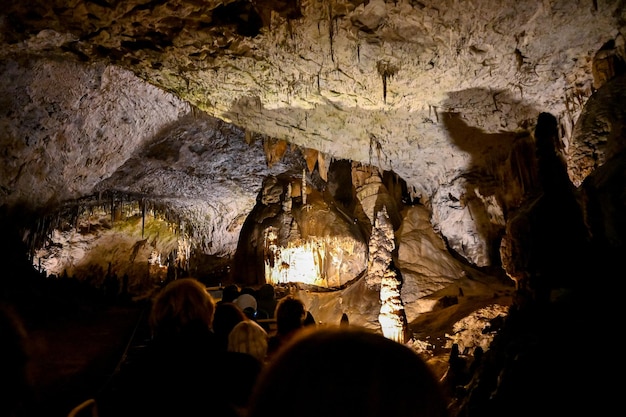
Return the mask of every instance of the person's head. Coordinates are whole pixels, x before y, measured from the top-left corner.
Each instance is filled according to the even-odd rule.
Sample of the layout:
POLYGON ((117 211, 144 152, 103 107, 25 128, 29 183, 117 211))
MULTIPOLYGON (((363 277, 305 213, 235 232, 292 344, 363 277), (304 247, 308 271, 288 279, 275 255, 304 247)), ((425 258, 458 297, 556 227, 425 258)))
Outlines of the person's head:
POLYGON ((257 291, 252 287, 243 287, 240 293, 241 294, 249 294, 256 298, 257 294, 257 291))
POLYGON ((224 302, 216 305, 213 322, 212 326, 215 334, 222 340, 223 346, 226 349, 229 334, 236 324, 246 320, 246 316, 239 306, 232 302, 224 302))
POLYGON ((276 417, 297 415, 301 417, 325 416, 330 417, 361 416, 376 417, 443 417, 447 415, 447 401, 441 387, 426 363, 410 348, 376 333, 355 326, 345 327, 318 326, 305 328, 279 350, 260 376, 251 400, 248 417, 261 417, 269 415, 276 417))
POLYGON ((259 324, 252 320, 244 320, 234 326, 228 337, 228 351, 235 352, 245 353, 250 355, 262 362, 265 360, 268 348, 268 333, 259 324))
POLYGON ((275 310, 277 302, 275 290, 274 286, 268 283, 261 285, 258 291, 257 302, 258 300, 258 312, 261 318, 274 318, 275 310))
POLYGON ((13 307, 6 305, 0 305, 0 416, 16 416, 18 411, 29 395, 32 389, 30 367, 31 350, 27 332, 21 318, 13 307))
POLYGON ((154 335, 175 334, 189 328, 206 328, 211 329, 215 310, 215 301, 202 283, 194 278, 182 278, 171 282, 157 294, 151 307, 150 324, 154 335))
POLYGON ((233 302, 240 294, 240 290, 238 286, 234 284, 230 284, 223 288, 222 293, 222 297, 221 301, 224 302, 233 302))
POLYGON ((258 299, 261 300, 273 300, 275 297, 275 293, 274 286, 268 283, 266 283, 261 286, 258 291, 258 299))
POLYGON ((292 295, 287 295, 279 300, 276 307, 275 313, 277 333, 284 335, 302 327, 303 327, 306 316, 306 309, 304 303, 298 298, 292 295))
POLYGON ((257 310, 257 302, 256 298, 252 295, 248 293, 242 293, 238 298, 234 300, 234 303, 239 306, 246 316, 253 319, 257 310))

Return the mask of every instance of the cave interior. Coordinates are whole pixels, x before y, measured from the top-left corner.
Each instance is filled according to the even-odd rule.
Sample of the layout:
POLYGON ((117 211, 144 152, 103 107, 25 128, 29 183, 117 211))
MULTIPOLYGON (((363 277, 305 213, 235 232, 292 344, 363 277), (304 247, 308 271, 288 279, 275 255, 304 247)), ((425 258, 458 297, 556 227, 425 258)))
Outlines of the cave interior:
POLYGON ((118 353, 140 310, 165 283, 186 275, 200 279, 216 294, 227 284, 256 288, 265 283, 301 297, 320 325, 339 323, 341 317, 413 347, 451 389, 451 415, 460 417, 597 412, 610 404, 609 366, 589 352, 614 325, 626 237, 626 156, 624 131, 626 53, 623 35, 626 13, 623 2, 609 1, 422 1, 405 0, 113 1, 9 0, 0 12, 0 158, 0 220, 3 260, 2 301, 17 305, 38 345, 35 360, 39 397, 32 414, 55 407, 63 417, 73 405, 94 394, 103 378, 85 381, 89 367, 111 367, 110 361, 98 361, 94 345, 107 345, 89 330, 105 325, 104 312, 125 327, 106 349, 118 353), (469 364, 477 347, 485 352, 480 365, 462 381, 446 380, 453 344, 469 364), (83 362, 69 366, 72 354, 83 362))

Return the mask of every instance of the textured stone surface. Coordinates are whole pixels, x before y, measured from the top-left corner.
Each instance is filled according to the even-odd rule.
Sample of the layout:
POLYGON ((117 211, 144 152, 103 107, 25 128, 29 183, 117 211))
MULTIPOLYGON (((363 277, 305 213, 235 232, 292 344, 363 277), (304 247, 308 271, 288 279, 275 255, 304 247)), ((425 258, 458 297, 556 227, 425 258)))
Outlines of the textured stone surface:
MULTIPOLYGON (((516 215, 524 216, 538 182, 533 131, 539 113, 548 112, 556 116, 560 148, 567 160, 568 174, 584 198, 586 218, 601 257, 593 266, 593 284, 584 288, 585 313, 612 305, 592 292, 621 258, 625 247, 623 102, 624 44, 624 7, 622 2, 548 0, 400 1, 218 1, 8 0, 0 12, 0 205, 3 217, 31 228, 23 237, 46 245, 37 255, 45 267, 58 273, 69 267, 103 269, 113 258, 117 272, 155 270, 160 253, 184 262, 192 256, 233 256, 246 223, 269 218, 252 216, 265 178, 287 172, 296 177, 306 168, 307 184, 292 183, 291 196, 309 197, 308 189, 334 196, 333 214, 358 223, 367 235, 374 213, 384 204, 394 226, 402 279, 401 298, 417 344, 435 322, 463 319, 478 305, 509 304, 511 287, 472 267, 500 268, 499 244, 506 225, 516 215), (143 225, 142 201, 151 213, 143 225), (380 171, 380 181, 373 181, 372 170, 380 171), (193 251, 182 236, 193 238, 193 251)), ((542 375, 555 361, 569 371, 573 360, 561 347, 581 321, 574 302, 562 321, 544 316, 518 331, 539 330, 541 354, 518 340, 515 327, 495 342, 491 365, 478 380, 482 386, 466 398, 476 415, 511 414, 509 398, 532 408, 526 388, 538 386, 551 393, 551 378, 511 378, 503 352, 513 352, 521 365, 542 375), (494 397, 503 405, 484 407, 494 397)), ((334 323, 346 312, 352 323, 379 330, 380 292, 358 281, 338 291, 298 291, 319 322, 334 323)), ((280 203, 281 193, 273 189, 261 196, 264 203, 280 203)), ((454 333, 465 347, 481 343, 454 333)), ((280 210, 294 210, 294 201, 283 200, 280 210)), ((544 247, 561 246, 558 235, 544 247)), ((296 221, 284 230, 297 236, 296 221)), ((514 265, 528 272, 523 257, 514 265)), ((559 412, 566 401, 553 401, 559 412)), ((567 387, 579 389, 564 376, 567 387)))
POLYGON ((27 201, 31 207, 37 208, 47 205, 53 207, 67 199, 78 198, 93 192, 96 185, 107 178, 129 159, 138 146, 155 136, 158 131, 190 111, 188 104, 142 81, 129 72, 120 68, 96 64, 89 66, 68 61, 59 62, 53 59, 27 59, 23 61, 3 58, 1 83, 3 92, 2 111, 3 133, 1 137, 4 157, 0 176, 3 203, 11 205, 27 201))
MULTIPOLYGON (((8 127, 6 175, 2 175, 3 202, 34 201, 43 205, 86 194, 116 171, 152 135, 194 107, 238 126, 249 139, 260 134, 318 151, 329 159, 348 159, 392 170, 405 180, 410 193, 433 209, 432 223, 447 239, 449 246, 474 264, 485 267, 494 263, 493 239, 503 224, 477 226, 475 218, 512 209, 507 201, 521 198, 485 184, 499 184, 518 133, 532 128, 538 112, 549 111, 558 118, 566 152, 572 140, 572 129, 586 100, 619 67, 611 57, 623 57, 621 6, 611 2, 555 1, 393 2, 377 1, 227 2, 196 2, 180 0, 158 3, 140 2, 8 2, 1 21, 4 95, 3 125, 8 127), (158 93, 148 85, 139 87, 119 65, 173 95, 158 93), (79 64, 85 61, 117 64, 113 67, 79 64)), ((169 172, 172 186, 180 191, 186 179, 169 172)), ((193 195, 201 189, 191 185, 193 195)))
MULTIPOLYGON (((430 223, 449 249, 480 268, 499 264, 498 246, 508 215, 516 210, 535 185, 531 132, 540 111, 555 114, 571 178, 577 185, 622 146, 606 137, 620 137, 622 116, 611 103, 620 101, 621 83, 612 79, 623 70, 622 7, 611 2, 521 1, 371 2, 194 2, 181 0, 158 3, 140 1, 128 2, 8 2, 1 21, 3 158, 0 194, 3 206, 50 210, 69 200, 109 191, 150 201, 189 234, 199 252, 215 255, 233 255, 242 226, 265 176, 291 170, 298 172, 306 165, 310 180, 323 189, 332 162, 344 159, 392 172, 406 184, 403 199, 421 202, 430 212, 430 223), (590 108, 579 118, 589 97, 590 108)), ((400 224, 394 186, 360 181, 354 176, 362 207, 352 207, 347 215, 365 224, 384 203, 396 229, 400 224)))
MULTIPOLYGON (((400 200, 422 203, 430 213, 429 222, 448 248, 479 268, 499 264, 498 245, 508 217, 536 186, 532 129, 539 111, 555 114, 570 174, 576 185, 618 150, 621 127, 617 103, 623 89, 614 76, 623 69, 624 43, 621 34, 621 8, 613 3, 559 2, 383 2, 271 2, 198 3, 178 0, 162 4, 147 2, 54 2, 9 3, 0 22, 2 41, 2 127, 3 158, 0 194, 3 206, 51 210, 60 204, 97 193, 117 193, 120 202, 127 198, 146 202, 190 236, 194 250, 209 255, 232 256, 242 227, 266 175, 307 169, 308 180, 317 188, 342 193, 338 180, 328 178, 330 165, 345 158, 354 164, 352 179, 360 203, 344 208, 344 214, 366 227, 384 204, 396 229, 401 226, 400 200), (378 181, 358 164, 373 165, 401 179, 404 189, 386 179, 378 181), (579 116, 589 96, 589 109, 579 116)), ((413 289, 418 293, 437 291, 436 278, 413 289)), ((55 271, 78 261, 70 256, 55 271)), ((440 275, 457 280, 460 274, 449 271, 440 275)), ((410 298, 409 288, 414 279, 408 279, 403 293, 410 298)), ((42 254, 43 263, 55 256, 42 254)), ((158 240, 176 242, 176 236, 158 240)), ((428 275, 421 271, 416 282, 428 275)))

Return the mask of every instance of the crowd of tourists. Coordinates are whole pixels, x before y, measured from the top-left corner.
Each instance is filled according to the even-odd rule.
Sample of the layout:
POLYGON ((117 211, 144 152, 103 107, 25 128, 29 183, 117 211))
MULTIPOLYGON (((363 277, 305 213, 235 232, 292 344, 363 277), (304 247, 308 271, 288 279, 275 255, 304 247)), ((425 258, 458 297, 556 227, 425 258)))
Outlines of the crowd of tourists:
MULTIPOLYGON (((299 416, 447 416, 445 391, 416 352, 373 331, 349 324, 346 314, 336 325, 316 323, 301 298, 289 294, 276 298, 271 284, 255 289, 224 288, 221 299, 216 300, 201 281, 188 277, 171 281, 152 298, 149 317, 150 339, 142 350, 125 361, 106 388, 88 402, 93 416, 207 416, 230 417, 299 416)), ((6 319, 1 329, 3 338, 14 344, 13 350, 7 354, 18 355, 24 335, 19 326, 8 326, 12 323, 6 319), (13 338, 6 337, 12 330, 13 338)), ((5 401, 3 415, 19 417, 19 397, 16 393, 14 405, 5 401)), ((19 382, 20 367, 26 359, 23 355, 6 377, 19 382)), ((3 384, 17 390, 20 386, 3 380, 3 384)))

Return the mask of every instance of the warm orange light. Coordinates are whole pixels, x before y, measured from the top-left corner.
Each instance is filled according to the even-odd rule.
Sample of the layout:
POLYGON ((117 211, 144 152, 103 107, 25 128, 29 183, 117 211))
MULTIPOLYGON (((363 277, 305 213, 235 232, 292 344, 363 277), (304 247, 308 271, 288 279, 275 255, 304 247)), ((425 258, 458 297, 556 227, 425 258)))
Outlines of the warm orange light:
POLYGON ((405 343, 406 327, 405 318, 403 314, 404 308, 400 296, 399 287, 400 283, 396 275, 393 271, 388 271, 382 279, 380 289, 380 293, 381 307, 378 319, 384 336, 400 343, 405 343))
POLYGON ((326 288, 340 287, 348 274, 354 269, 354 265, 365 265, 367 249, 364 244, 353 239, 328 237, 318 238, 311 238, 306 241, 291 242, 285 247, 277 245, 277 233, 270 227, 265 234, 265 281, 272 284, 279 284, 295 282, 308 284, 326 288))

